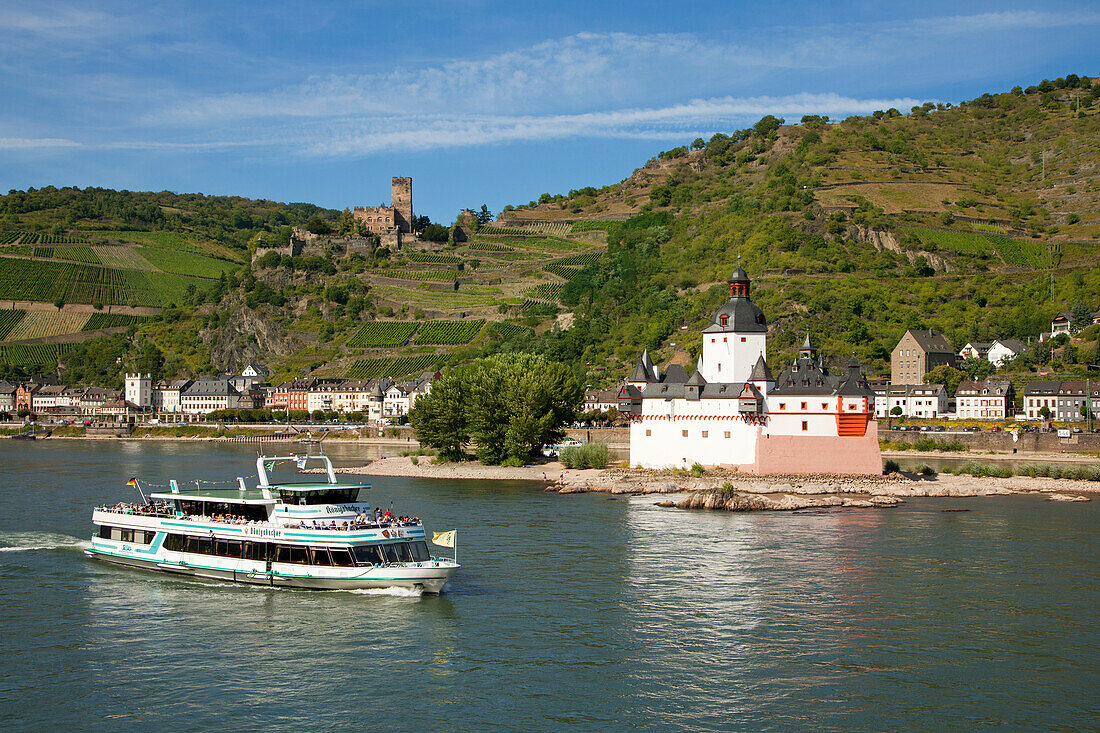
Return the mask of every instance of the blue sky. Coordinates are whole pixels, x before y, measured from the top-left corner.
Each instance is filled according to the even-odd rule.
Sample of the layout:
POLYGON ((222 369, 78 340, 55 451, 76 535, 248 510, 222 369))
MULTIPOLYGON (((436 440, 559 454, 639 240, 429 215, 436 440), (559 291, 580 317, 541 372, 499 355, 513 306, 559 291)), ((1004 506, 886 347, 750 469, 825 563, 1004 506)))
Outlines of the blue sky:
POLYGON ((572 188, 619 182, 659 150, 742 127, 771 112, 793 122, 808 112, 840 117, 894 106, 904 111, 926 100, 952 102, 1072 73, 1100 76, 1100 8, 1091 3, 828 2, 572 2, 534 3, 425 0, 394 2, 84 2, 0 0, 0 190, 52 184, 239 195, 340 207, 388 202, 391 175, 412 175, 416 212, 449 224, 459 209, 487 204, 492 210, 572 188))

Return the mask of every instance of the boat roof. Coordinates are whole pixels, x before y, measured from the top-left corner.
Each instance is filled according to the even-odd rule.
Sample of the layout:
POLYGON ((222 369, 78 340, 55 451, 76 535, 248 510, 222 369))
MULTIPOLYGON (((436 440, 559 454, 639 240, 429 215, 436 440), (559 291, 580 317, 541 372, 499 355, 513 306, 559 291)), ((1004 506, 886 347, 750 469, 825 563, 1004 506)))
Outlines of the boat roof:
POLYGON ((211 489, 201 488, 188 491, 182 490, 178 493, 166 492, 150 493, 150 498, 165 500, 180 500, 248 504, 273 504, 278 500, 273 497, 265 498, 261 490, 257 489, 247 489, 243 491, 239 489, 211 489))
POLYGON ((366 483, 318 483, 286 484, 278 484, 272 485, 267 488, 280 491, 301 491, 322 490, 345 489, 353 488, 366 489, 370 488, 372 484, 366 483))
MULTIPOLYGON (((177 500, 236 503, 243 504, 276 504, 279 498, 272 496, 265 498, 262 489, 258 488, 242 490, 238 489, 194 488, 185 491, 182 487, 179 493, 163 492, 149 494, 151 498, 163 500, 177 500)), ((325 491, 358 488, 356 489, 370 488, 370 484, 356 483, 305 483, 303 484, 279 484, 265 487, 268 491, 291 492, 325 491)))

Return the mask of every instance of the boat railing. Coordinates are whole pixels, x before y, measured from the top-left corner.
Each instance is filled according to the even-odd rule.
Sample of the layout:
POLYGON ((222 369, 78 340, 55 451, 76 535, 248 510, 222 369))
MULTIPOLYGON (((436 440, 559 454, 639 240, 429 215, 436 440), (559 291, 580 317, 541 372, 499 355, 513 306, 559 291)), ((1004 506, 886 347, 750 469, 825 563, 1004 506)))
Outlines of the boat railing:
POLYGON ((162 507, 151 508, 147 506, 123 505, 116 505, 112 506, 103 505, 95 507, 95 511, 124 515, 157 517, 170 518, 176 516, 173 509, 162 507))

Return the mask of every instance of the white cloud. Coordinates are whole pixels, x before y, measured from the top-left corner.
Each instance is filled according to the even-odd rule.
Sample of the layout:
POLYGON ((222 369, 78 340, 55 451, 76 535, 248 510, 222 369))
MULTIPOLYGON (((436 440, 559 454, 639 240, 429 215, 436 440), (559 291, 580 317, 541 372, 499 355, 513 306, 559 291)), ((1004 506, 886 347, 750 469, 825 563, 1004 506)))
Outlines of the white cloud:
POLYGON ((72 140, 60 138, 30 138, 0 137, 0 150, 40 150, 84 147, 81 143, 72 140))

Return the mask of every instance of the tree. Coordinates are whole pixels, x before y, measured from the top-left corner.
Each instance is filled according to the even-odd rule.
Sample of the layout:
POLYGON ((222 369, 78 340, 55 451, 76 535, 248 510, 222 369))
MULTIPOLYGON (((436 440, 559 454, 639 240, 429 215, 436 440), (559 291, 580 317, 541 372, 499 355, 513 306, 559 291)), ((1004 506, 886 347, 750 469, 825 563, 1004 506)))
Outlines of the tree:
POLYGON ((784 124, 784 119, 769 114, 760 119, 753 127, 752 131, 755 136, 765 138, 777 131, 780 126, 784 124))
POLYGON ((1070 312, 1071 316, 1071 330, 1075 335, 1085 328, 1091 325, 1091 313, 1090 309, 1085 303, 1078 301, 1073 306, 1070 312))
POLYGON ((903 414, 903 410, 900 406, 896 406, 891 409, 890 414, 895 417, 899 417, 903 414))
POLYGON ((481 359, 450 371, 434 384, 430 393, 417 401, 409 416, 419 441, 440 451, 442 457, 450 459, 461 457, 470 443, 475 444, 477 457, 485 464, 522 463, 531 458, 543 445, 561 440, 563 425, 572 420, 584 391, 569 369, 540 355, 520 353, 504 353, 481 359))
POLYGON ((332 227, 322 219, 316 217, 311 219, 306 226, 307 231, 316 235, 325 235, 334 233, 332 227))
POLYGON ((420 216, 414 216, 412 223, 413 230, 417 232, 421 232, 431 224, 430 218, 426 215, 422 215, 420 216))
POLYGON ((447 242, 449 237, 449 229, 438 224, 431 223, 421 232, 421 238, 426 241, 439 242, 447 242))
POLYGON ((1048 420, 1050 418, 1051 414, 1050 408, 1046 405, 1044 405, 1039 409, 1038 413, 1044 420, 1048 420))
POLYGON ((967 374, 960 370, 947 365, 940 365, 928 372, 924 377, 924 383, 929 384, 943 384, 949 396, 954 396, 958 387, 962 380, 966 378, 967 374))
POLYGON ((481 208, 476 214, 477 220, 479 224, 487 224, 492 221, 494 217, 492 213, 485 204, 482 204, 481 208))
POLYGON ((55 307, 60 311, 64 307, 65 303, 64 298, 59 296, 54 302, 55 307))
POLYGON ((971 380, 976 381, 980 381, 986 379, 994 370, 993 366, 988 360, 971 357, 966 357, 962 363, 962 369, 971 380))
POLYGON ((700 137, 694 140, 691 144, 691 150, 701 150, 706 146, 706 142, 700 137))

